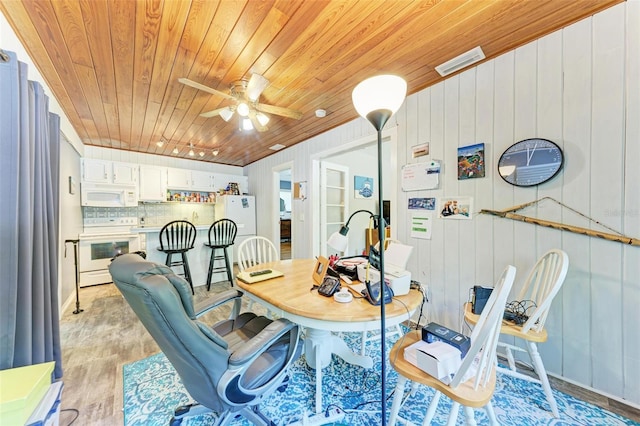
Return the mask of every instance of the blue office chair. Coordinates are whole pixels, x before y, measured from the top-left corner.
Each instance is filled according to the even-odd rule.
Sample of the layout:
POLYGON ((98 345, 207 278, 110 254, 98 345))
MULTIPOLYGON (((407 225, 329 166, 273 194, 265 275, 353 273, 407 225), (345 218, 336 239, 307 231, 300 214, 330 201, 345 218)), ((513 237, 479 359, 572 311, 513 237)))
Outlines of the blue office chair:
POLYGON ((256 425, 268 426, 274 424, 259 411, 258 404, 276 389, 284 390, 288 367, 302 352, 298 326, 285 319, 271 320, 248 312, 239 314, 242 293, 232 289, 212 296, 195 308, 189 284, 167 266, 150 262, 135 254, 125 254, 114 259, 109 268, 114 283, 177 372, 187 391, 197 403, 176 408, 170 425, 179 425, 185 417, 213 411, 218 415, 215 426, 229 425, 239 414, 256 425), (205 324, 197 318, 227 302, 233 302, 232 317, 212 325, 205 324))

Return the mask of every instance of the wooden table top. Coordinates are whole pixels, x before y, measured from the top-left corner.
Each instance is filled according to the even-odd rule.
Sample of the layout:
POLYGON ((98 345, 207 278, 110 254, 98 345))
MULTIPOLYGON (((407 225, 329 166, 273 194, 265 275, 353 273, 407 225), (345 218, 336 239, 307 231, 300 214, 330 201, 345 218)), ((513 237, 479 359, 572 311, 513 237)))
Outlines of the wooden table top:
MULTIPOLYGON (((331 297, 322 296, 315 290, 311 291, 314 284, 312 274, 316 261, 315 259, 294 259, 267 263, 249 269, 247 271, 267 269, 277 270, 283 272, 284 276, 256 283, 250 284, 237 280, 237 285, 246 292, 286 312, 303 317, 322 321, 343 322, 362 322, 380 320, 380 306, 373 306, 363 298, 355 298, 349 303, 341 303, 336 301, 331 297)), ((391 303, 385 305, 385 318, 392 318, 404 315, 408 318, 422 302, 422 294, 416 290, 410 290, 409 294, 394 297, 391 303)))

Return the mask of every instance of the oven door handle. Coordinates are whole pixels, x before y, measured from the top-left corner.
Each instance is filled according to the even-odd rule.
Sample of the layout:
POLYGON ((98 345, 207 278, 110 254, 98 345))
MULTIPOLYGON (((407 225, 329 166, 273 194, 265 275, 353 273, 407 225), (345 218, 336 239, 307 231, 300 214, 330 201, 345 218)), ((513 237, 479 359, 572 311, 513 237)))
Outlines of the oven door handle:
POLYGON ((139 238, 138 234, 125 233, 127 234, 106 234, 83 236, 79 237, 80 242, 85 241, 111 240, 116 239, 124 239, 131 240, 139 238))

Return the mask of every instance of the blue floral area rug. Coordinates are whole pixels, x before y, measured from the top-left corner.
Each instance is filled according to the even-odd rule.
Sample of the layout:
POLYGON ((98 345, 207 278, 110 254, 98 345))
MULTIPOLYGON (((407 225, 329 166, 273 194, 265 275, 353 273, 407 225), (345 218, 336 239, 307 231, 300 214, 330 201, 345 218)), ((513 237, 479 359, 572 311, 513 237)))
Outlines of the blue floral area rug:
MULTIPOLYGON (((636 425, 640 424, 558 391, 554 391, 561 418, 553 419, 541 386, 520 379, 498 374, 497 386, 492 401, 498 420, 502 425, 560 425, 601 426, 636 425)), ((124 417, 126 426, 167 425, 176 406, 194 402, 184 388, 176 372, 163 354, 159 353, 150 357, 124 366, 124 417)), ((375 341, 368 344, 368 354, 374 358, 374 368, 366 369, 352 365, 335 356, 331 364, 322 371, 323 408, 338 406, 347 413, 340 424, 358 426, 381 425, 380 404, 381 385, 380 380, 380 343, 375 341)), ((262 412, 281 426, 300 421, 305 414, 313 414, 315 403, 315 371, 307 366, 303 355, 291 368, 289 385, 284 392, 274 392, 260 407, 262 412)), ((421 424, 434 391, 421 385, 415 394, 410 396, 400 412, 400 416, 411 424, 421 424)), ((387 419, 397 379, 397 374, 387 362, 387 419)), ((451 402, 446 396, 442 396, 433 425, 442 425, 446 423, 451 402)), ((182 423, 190 426, 212 425, 216 415, 210 414, 190 418, 182 423)), ((475 417, 478 425, 489 425, 485 410, 475 410, 475 417)), ((345 339, 349 345, 357 351, 360 334, 346 334, 345 339)), ((240 418, 233 421, 232 426, 251 426, 250 422, 240 418)), ((461 408, 456 425, 464 425, 465 416, 461 408)), ((387 342, 387 351, 394 344, 394 338, 387 342)), ((409 390, 408 384, 405 395, 409 390)))

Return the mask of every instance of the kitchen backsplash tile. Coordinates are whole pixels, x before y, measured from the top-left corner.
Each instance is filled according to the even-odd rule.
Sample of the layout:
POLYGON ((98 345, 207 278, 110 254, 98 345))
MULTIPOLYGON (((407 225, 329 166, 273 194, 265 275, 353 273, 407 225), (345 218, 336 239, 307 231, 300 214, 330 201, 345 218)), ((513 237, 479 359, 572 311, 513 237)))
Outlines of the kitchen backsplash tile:
POLYGON ((121 217, 137 217, 140 225, 142 217, 144 220, 144 225, 148 227, 159 227, 173 220, 177 220, 182 219, 187 220, 197 225, 208 225, 214 222, 214 204, 186 203, 142 203, 135 207, 82 207, 83 214, 83 218, 121 217))

